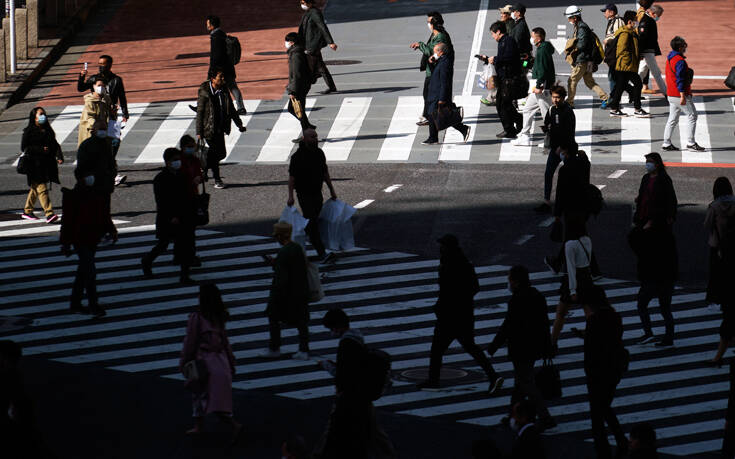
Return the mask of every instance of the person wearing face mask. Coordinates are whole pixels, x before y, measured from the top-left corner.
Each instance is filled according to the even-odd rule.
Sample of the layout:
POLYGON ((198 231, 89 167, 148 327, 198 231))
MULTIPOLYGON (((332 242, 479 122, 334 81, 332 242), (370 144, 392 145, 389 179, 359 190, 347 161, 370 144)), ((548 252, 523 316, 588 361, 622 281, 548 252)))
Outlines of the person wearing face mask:
POLYGON ((108 235, 113 242, 117 241, 117 231, 111 219, 109 200, 109 194, 99 191, 95 186, 96 178, 90 171, 83 169, 79 163, 74 172, 77 182, 73 189, 62 188, 62 217, 60 235, 61 251, 67 257, 72 254, 72 246, 78 257, 78 264, 70 298, 70 313, 92 314, 95 318, 106 315, 104 308, 99 304, 96 286, 95 256, 98 245, 104 236, 108 235), (88 308, 82 307, 82 297, 86 290, 88 308))
POLYGON ((517 3, 511 6, 511 13, 514 23, 511 30, 508 32, 509 36, 513 37, 517 44, 521 59, 526 60, 532 56, 532 52, 531 35, 525 19, 526 6, 520 3, 517 3))
POLYGON ((625 12, 623 19, 625 26, 615 31, 616 49, 615 74, 615 88, 608 101, 608 105, 610 109, 610 116, 617 117, 628 115, 620 110, 620 100, 623 92, 629 85, 633 88, 629 95, 635 108, 634 115, 640 118, 651 118, 650 114, 641 108, 641 93, 642 83, 638 71, 638 67, 640 59, 640 43, 638 34, 636 30, 635 12, 630 10, 625 12))
POLYGON ((182 171, 182 154, 177 148, 166 148, 163 157, 166 166, 155 177, 153 183, 156 206, 156 235, 158 242, 151 251, 140 260, 145 277, 152 277, 152 264, 159 255, 166 251, 172 240, 174 244, 174 263, 180 265, 180 283, 193 285, 194 281, 188 275, 195 258, 195 208, 189 179, 182 171))
POLYGON ((322 12, 314 6, 314 0, 300 0, 301 9, 305 11, 303 15, 299 26, 298 33, 302 40, 311 75, 310 84, 314 84, 320 76, 324 78, 324 80, 328 87, 322 94, 329 94, 337 91, 334 81, 323 59, 321 49, 328 46, 335 52, 338 47, 335 43, 324 20, 322 12))
MULTIPOLYGON (((512 295, 508 303, 508 307, 504 320, 487 350, 491 356, 507 343, 508 349, 508 356, 513 365, 514 387, 511 397, 510 408, 514 407, 517 402, 526 398, 533 402, 540 417, 539 428, 543 430, 555 427, 556 423, 550 414, 540 392, 534 381, 534 365, 537 360, 551 357, 551 340, 549 332, 549 322, 545 297, 530 284, 528 268, 518 265, 511 268, 508 274, 508 287, 512 295)), ((509 419, 505 418, 502 423, 507 423, 509 419)))
POLYGON ((54 131, 49 124, 45 110, 41 107, 34 107, 30 112, 28 124, 23 131, 21 143, 21 150, 27 157, 28 169, 26 173, 27 183, 30 188, 21 218, 28 220, 39 220, 34 214, 34 207, 37 200, 39 200, 46 216, 46 223, 55 223, 59 218, 54 212, 49 194, 50 182, 59 183, 58 165, 63 163, 64 159, 60 146, 56 140, 54 131))
POLYGON ((646 172, 642 178, 638 194, 635 200, 636 207, 633 219, 633 228, 628 236, 629 244, 638 258, 637 269, 640 286, 637 301, 637 306, 644 333, 637 343, 646 344, 654 342, 660 347, 673 346, 674 330, 674 320, 671 310, 671 304, 675 281, 678 275, 678 262, 677 249, 672 227, 676 217, 678 203, 672 180, 667 173, 660 154, 654 152, 646 155, 646 172), (660 341, 653 335, 648 307, 650 300, 658 296, 660 310, 665 326, 665 336, 660 341))
POLYGON ((107 93, 106 80, 102 78, 97 78, 93 87, 93 91, 84 95, 84 106, 82 110, 79 127, 78 138, 78 147, 86 140, 92 136, 92 126, 98 121, 104 121, 106 126, 110 118, 113 110, 111 99, 107 93))
POLYGON ((505 23, 498 21, 489 26, 494 40, 498 43, 498 52, 497 56, 488 57, 484 55, 480 57, 490 64, 494 65, 497 71, 499 86, 496 98, 496 109, 504 130, 495 136, 499 138, 516 138, 516 134, 521 130, 523 118, 517 111, 513 103, 516 95, 515 87, 516 81, 521 74, 521 62, 517 44, 514 38, 507 34, 505 23))
POLYGON ((546 453, 541 435, 541 430, 539 426, 535 421, 536 417, 536 412, 533 402, 525 399, 515 402, 512 408, 512 415, 509 424, 515 435, 510 456, 511 459, 546 459, 546 453))
POLYGON ((600 108, 604 109, 607 108, 608 95, 596 82, 593 75, 595 67, 593 60, 592 53, 596 51, 595 46, 595 41, 590 27, 582 20, 581 9, 575 5, 571 5, 566 9, 565 14, 569 23, 573 25, 574 29, 573 33, 574 45, 565 50, 567 55, 566 60, 572 66, 571 73, 568 80, 568 92, 569 98, 568 102, 573 108, 578 83, 582 79, 586 86, 594 92, 602 100, 600 108))
POLYGON ((644 81, 642 93, 647 94, 652 94, 656 92, 648 88, 648 75, 652 73, 661 93, 665 95, 667 91, 665 81, 657 64, 655 57, 662 55, 658 42, 658 38, 657 23, 665 10, 659 5, 652 5, 640 19, 637 30, 639 35, 640 61, 638 71, 640 78, 644 81))
POLYGON ((82 142, 77 151, 77 168, 84 172, 85 176, 92 175, 95 177, 94 188, 99 191, 108 195, 108 199, 111 194, 114 190, 114 178, 116 174, 115 162, 113 156, 110 142, 107 136, 107 120, 100 119, 95 121, 90 132, 91 137, 82 142))
POLYGON ((203 189, 204 177, 201 162, 195 154, 196 150, 196 142, 194 138, 188 135, 183 135, 180 140, 179 145, 182 154, 181 158, 182 162, 181 172, 187 177, 191 196, 200 194, 200 185, 203 189))
POLYGON ((451 47, 451 39, 448 33, 444 27, 444 19, 438 11, 432 11, 427 14, 427 26, 430 31, 430 36, 426 43, 422 42, 415 42, 410 45, 410 49, 418 50, 422 53, 422 57, 420 65, 420 70, 425 70, 425 77, 423 89, 424 107, 421 117, 416 125, 423 126, 428 125, 427 112, 428 105, 427 101, 430 81, 433 69, 436 65, 436 61, 433 57, 434 50, 434 46, 439 43, 445 43, 451 47))
POLYGON ((505 24, 507 34, 511 34, 512 30, 515 25, 515 21, 512 14, 513 5, 508 4, 499 9, 500 16, 499 21, 505 24))
MULTIPOLYGON (((285 41, 284 45, 287 51, 289 70, 289 79, 286 87, 286 91, 289 97, 288 111, 301 123, 302 130, 317 128, 309 122, 307 114, 305 110, 306 98, 312 84, 311 71, 304 50, 302 40, 302 36, 295 32, 290 32, 285 37, 285 41)), ((303 131, 301 136, 293 140, 294 143, 298 143, 303 140, 303 131)))

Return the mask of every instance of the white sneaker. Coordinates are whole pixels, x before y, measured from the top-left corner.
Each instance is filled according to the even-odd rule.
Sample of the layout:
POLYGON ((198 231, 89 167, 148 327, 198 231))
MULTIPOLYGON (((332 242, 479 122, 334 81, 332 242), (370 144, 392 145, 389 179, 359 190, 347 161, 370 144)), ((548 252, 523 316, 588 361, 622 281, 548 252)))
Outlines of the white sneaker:
POLYGON ((273 359, 278 358, 281 356, 280 350, 272 350, 269 348, 264 349, 266 350, 261 351, 258 355, 258 357, 265 358, 273 359))
POLYGON ((125 175, 121 175, 117 174, 114 180, 114 185, 117 186, 118 186, 126 181, 127 176, 125 175))
POLYGON ((293 360, 299 360, 304 361, 309 360, 309 356, 308 352, 304 352, 300 351, 293 354, 292 357, 293 360))
POLYGON ((533 145, 531 141, 530 136, 525 134, 520 134, 516 139, 512 140, 511 139, 511 144, 515 146, 531 146, 533 145))

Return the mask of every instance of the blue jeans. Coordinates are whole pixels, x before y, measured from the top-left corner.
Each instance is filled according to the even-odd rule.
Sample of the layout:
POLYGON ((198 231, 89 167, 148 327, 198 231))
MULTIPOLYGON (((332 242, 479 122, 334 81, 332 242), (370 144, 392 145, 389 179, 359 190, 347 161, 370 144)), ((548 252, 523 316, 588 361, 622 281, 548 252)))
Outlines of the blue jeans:
POLYGON ((553 151, 549 151, 547 159, 545 174, 544 179, 544 198, 547 202, 550 200, 553 183, 553 178, 557 168, 561 161, 560 155, 553 151))

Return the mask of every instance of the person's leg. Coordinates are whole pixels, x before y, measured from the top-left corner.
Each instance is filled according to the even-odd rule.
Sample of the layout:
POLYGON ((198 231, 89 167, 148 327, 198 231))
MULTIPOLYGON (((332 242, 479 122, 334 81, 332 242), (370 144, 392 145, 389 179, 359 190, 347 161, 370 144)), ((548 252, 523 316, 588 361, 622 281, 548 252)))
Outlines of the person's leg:
POLYGON ((515 122, 518 114, 513 104, 512 93, 512 81, 508 79, 501 80, 501 87, 498 95, 497 104, 498 112, 505 134, 512 135, 517 133, 515 122))
POLYGON ((674 335, 674 320, 671 308, 672 299, 674 288, 673 282, 664 282, 657 285, 657 294, 659 301, 660 312, 664 320, 665 330, 666 330, 664 340, 667 341, 673 341, 674 335))
POLYGON ((641 98, 642 84, 640 76, 637 73, 631 72, 629 74, 629 80, 632 84, 633 88, 633 94, 631 94, 633 101, 634 106, 636 110, 641 110, 641 98))
POLYGON ((576 65, 571 68, 571 73, 568 79, 568 91, 567 102, 573 107, 576 93, 576 90, 579 80, 582 79, 583 73, 583 65, 576 65))
POLYGON ((606 434, 604 421, 607 410, 607 400, 603 393, 605 389, 598 387, 607 383, 603 381, 595 382, 587 380, 590 408, 591 428, 594 444, 598 459, 607 459, 611 458, 610 446, 606 434))
POLYGON ((498 375, 492 366, 489 359, 475 342, 474 335, 474 323, 467 325, 465 330, 458 334, 457 339, 465 351, 472 356, 475 361, 483 370, 486 374, 490 382, 494 382, 498 375))
POLYGON ((94 246, 85 246, 81 245, 75 247, 79 259, 78 276, 80 272, 81 274, 83 290, 85 290, 90 308, 98 307, 98 300, 96 288, 96 272, 94 260, 96 249, 94 246))
POLYGON ((552 344, 556 345, 561 332, 563 328, 565 322, 565 318, 568 312, 570 305, 564 302, 560 301, 557 307, 556 312, 555 319, 552 328, 551 336, 552 344))
POLYGON ((666 83, 655 59, 655 53, 646 53, 644 56, 644 61, 646 62, 649 69, 649 73, 652 74, 654 78, 659 89, 663 95, 666 95, 667 91, 666 83))
MULTIPOLYGON (((696 126, 698 117, 696 109, 694 105, 692 96, 688 96, 686 99, 686 105, 679 105, 682 111, 687 118, 687 145, 692 145, 696 143, 695 137, 696 131, 696 126)), ((677 103, 681 103, 678 100, 677 103)))
POLYGON ((39 183, 36 187, 38 198, 43 209, 46 217, 49 217, 54 214, 46 183, 39 183))
POLYGON ((679 99, 675 97, 667 97, 669 104, 669 114, 667 122, 665 126, 663 140, 663 146, 668 146, 672 145, 671 137, 674 129, 676 128, 679 122, 679 116, 681 111, 681 107, 679 99))
POLYGON ((227 87, 231 94, 234 99, 237 110, 244 109, 243 97, 241 92, 238 87, 235 76, 229 78, 226 82, 227 87))
POLYGON ((647 80, 649 72, 648 61, 645 56, 651 53, 641 53, 641 60, 639 61, 638 74, 642 81, 646 81, 646 87, 647 85, 647 80))
POLYGON ((144 255, 143 259, 143 263, 148 265, 152 264, 159 255, 167 250, 169 245, 171 241, 171 237, 161 237, 156 244, 151 250, 148 254, 144 255))
POLYGON ((279 320, 271 315, 268 316, 269 330, 269 349, 272 351, 276 351, 280 350, 281 342, 281 329, 279 320))
POLYGON ((436 127, 434 118, 432 113, 429 111, 426 116, 428 123, 429 135, 428 140, 434 142, 438 142, 438 131, 436 127))
POLYGON ((323 203, 323 198, 320 192, 312 194, 306 193, 297 193, 297 198, 302 211, 302 215, 309 220, 305 229, 306 235, 320 258, 327 253, 320 235, 319 228, 319 215, 321 211, 323 203))
POLYGON ((427 119, 428 109, 428 105, 427 101, 429 84, 430 82, 430 78, 426 77, 424 81, 423 92, 424 107, 423 109, 422 116, 427 119))
POLYGON ((540 419, 550 419, 551 415, 541 394, 535 383, 534 376, 534 365, 535 361, 529 360, 513 361, 515 383, 521 393, 519 398, 510 402, 513 404, 520 399, 526 397, 535 405, 537 413, 540 419))
POLYGON ((33 215, 36 201, 38 197, 37 189, 38 183, 32 183, 29 188, 29 190, 24 208, 24 213, 29 215, 33 215))
POLYGON ((587 69, 583 74, 583 78, 586 86, 594 92, 595 92, 598 97, 599 98, 604 101, 608 99, 608 94, 597 84, 595 80, 592 72, 587 69))
POLYGON ((605 405, 604 418, 610 430, 613 434, 615 438, 618 452, 627 450, 628 445, 628 441, 626 437, 615 413, 612 407, 616 385, 612 381, 608 381, 609 386, 605 395, 605 405))
POLYGON ((611 95, 614 91, 615 87, 615 73, 614 69, 610 68, 609 69, 608 74, 609 88, 609 92, 611 95))
POLYGON ((544 177, 544 199, 548 204, 550 201, 553 184, 553 178, 558 167, 561 162, 560 155, 554 152, 549 152, 547 159, 545 172, 544 177))
POLYGON ((304 319, 298 323, 297 327, 299 344, 299 351, 309 353, 309 339, 308 320, 304 319))
POLYGON ((444 353, 454 339, 453 333, 439 322, 435 326, 430 353, 429 382, 438 383, 440 379, 440 371, 442 363, 442 358, 444 353))
MULTIPOLYGON (((534 116, 536 112, 540 107, 540 96, 534 93, 530 93, 526 100, 526 103, 523 108, 522 114, 523 118, 523 126, 519 134, 522 135, 530 135, 534 116)), ((542 112, 543 115, 543 109, 542 112)))
POLYGON ((652 336, 653 334, 651 326, 650 313, 648 309, 648 306, 653 296, 652 286, 647 282, 642 282, 637 297, 637 308, 645 336, 652 336))
POLYGON ((317 59, 316 66, 316 72, 322 76, 330 91, 337 91, 337 89, 333 79, 324 61, 320 50, 314 54, 317 59))

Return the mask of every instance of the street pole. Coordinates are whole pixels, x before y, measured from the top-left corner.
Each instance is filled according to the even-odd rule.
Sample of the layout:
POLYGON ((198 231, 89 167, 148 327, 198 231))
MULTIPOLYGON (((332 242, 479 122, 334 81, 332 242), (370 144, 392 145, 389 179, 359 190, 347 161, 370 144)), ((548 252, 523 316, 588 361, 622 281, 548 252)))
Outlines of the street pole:
POLYGON ((10 73, 15 74, 17 69, 16 68, 16 45, 15 22, 15 0, 9 0, 10 10, 10 28, 9 32, 10 38, 10 73))

